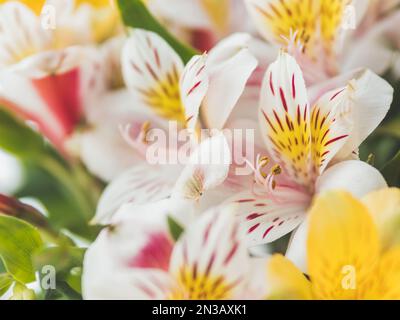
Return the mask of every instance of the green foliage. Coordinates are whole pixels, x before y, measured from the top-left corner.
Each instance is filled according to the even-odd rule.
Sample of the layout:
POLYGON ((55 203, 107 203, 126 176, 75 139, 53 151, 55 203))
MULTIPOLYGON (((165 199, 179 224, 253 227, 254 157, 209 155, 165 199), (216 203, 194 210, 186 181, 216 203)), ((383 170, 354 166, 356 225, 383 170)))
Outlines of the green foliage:
POLYGON ((122 18, 126 26, 134 28, 139 28, 155 32, 168 42, 170 46, 174 49, 186 64, 197 52, 192 48, 185 45, 179 41, 158 22, 147 9, 142 0, 118 0, 118 2, 122 18))
POLYGON ((80 285, 81 281, 81 273, 85 249, 76 247, 60 245, 62 246, 46 248, 36 253, 34 257, 34 264, 36 269, 40 270, 45 266, 50 265, 54 267, 56 271, 56 289, 48 289, 45 293, 46 299, 81 299, 81 289, 80 285))
POLYGON ((167 219, 167 221, 170 233, 172 237, 175 241, 177 241, 181 235, 183 233, 184 229, 177 221, 170 216, 168 216, 167 219))
POLYGON ((1 214, 0 215, 0 255, 6 270, 16 280, 23 283, 28 283, 35 280, 35 270, 33 266, 32 257, 35 251, 42 247, 43 243, 38 230, 29 224, 19 219, 1 214))
POLYGON ((396 187, 400 187, 400 152, 399 150, 395 157, 386 164, 381 170, 389 186, 396 187))
POLYGON ((14 281, 12 277, 7 273, 0 273, 0 297, 5 294, 10 287, 13 283, 14 281))
POLYGON ((18 119, 12 116, 11 113, 0 107, 0 147, 10 153, 22 159, 33 159, 42 157, 48 150, 42 137, 18 119))

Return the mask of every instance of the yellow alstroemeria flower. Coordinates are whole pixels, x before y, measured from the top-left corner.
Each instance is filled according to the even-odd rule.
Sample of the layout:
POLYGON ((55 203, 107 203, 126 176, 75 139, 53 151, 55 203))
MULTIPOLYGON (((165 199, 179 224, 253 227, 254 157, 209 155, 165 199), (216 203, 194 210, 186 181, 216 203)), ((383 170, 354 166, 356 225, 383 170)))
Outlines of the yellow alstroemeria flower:
POLYGON ((400 206, 400 189, 384 189, 367 195, 361 202, 348 193, 340 191, 334 191, 326 193, 317 198, 311 210, 307 247, 308 251, 307 259, 310 281, 287 259, 280 255, 276 255, 271 258, 267 267, 267 282, 270 288, 268 298, 279 299, 400 299, 400 243, 395 236, 394 227, 399 232, 400 206))

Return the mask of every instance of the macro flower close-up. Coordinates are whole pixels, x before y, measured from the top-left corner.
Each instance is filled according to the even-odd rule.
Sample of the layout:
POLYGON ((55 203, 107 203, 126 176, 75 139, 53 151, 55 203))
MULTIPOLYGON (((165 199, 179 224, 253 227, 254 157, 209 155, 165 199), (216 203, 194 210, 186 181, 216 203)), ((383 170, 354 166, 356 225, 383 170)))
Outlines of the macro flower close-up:
POLYGON ((133 307, 153 315, 254 315, 257 306, 249 301, 288 300, 400 300, 400 0, 0 0, 0 300, 151 300, 133 307), (231 300, 220 304, 169 304, 161 300, 231 300))

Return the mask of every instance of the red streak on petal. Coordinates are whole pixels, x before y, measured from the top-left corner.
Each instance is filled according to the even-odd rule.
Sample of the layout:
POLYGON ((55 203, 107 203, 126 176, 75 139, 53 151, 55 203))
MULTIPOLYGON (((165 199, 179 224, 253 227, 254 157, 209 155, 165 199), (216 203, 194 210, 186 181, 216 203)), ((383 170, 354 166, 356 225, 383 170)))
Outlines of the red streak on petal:
POLYGON ((296 96, 295 78, 295 74, 293 74, 292 77, 292 96, 294 100, 296 96))
POLYGON ((198 82, 191 88, 187 94, 189 96, 192 92, 193 94, 193 92, 201 83, 201 81, 198 82))
POLYGON ((280 88, 280 95, 283 106, 286 112, 288 111, 288 108, 285 96, 282 88, 280 88))
POLYGON ((263 239, 267 236, 270 231, 274 228, 274 225, 271 226, 267 229, 266 230, 263 235, 263 239))
POLYGON ((259 227, 260 223, 258 223, 254 225, 248 229, 247 233, 249 234, 253 232, 253 231, 259 227))
POLYGON ((328 146, 328 145, 344 138, 348 136, 349 135, 343 135, 332 139, 327 142, 326 142, 324 146, 328 146))
POLYGON ((341 93, 345 90, 345 88, 341 90, 336 93, 331 97, 330 101, 332 101, 334 99, 341 93))
POLYGON ((270 74, 269 85, 270 85, 270 89, 273 95, 275 95, 275 92, 272 79, 272 71, 270 74))
POLYGON ((224 265, 227 265, 231 260, 236 252, 238 248, 238 243, 235 243, 230 251, 224 261, 224 265))

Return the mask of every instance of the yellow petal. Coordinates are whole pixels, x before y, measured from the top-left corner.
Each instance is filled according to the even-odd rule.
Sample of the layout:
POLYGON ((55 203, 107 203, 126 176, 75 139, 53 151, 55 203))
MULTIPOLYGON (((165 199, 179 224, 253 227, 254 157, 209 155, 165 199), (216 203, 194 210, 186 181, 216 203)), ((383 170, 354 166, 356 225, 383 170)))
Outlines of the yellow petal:
MULTIPOLYGON (((27 6, 38 15, 39 15, 45 2, 45 0, 19 0, 18 2, 25 4, 27 6)), ((10 2, 10 0, 0 0, 0 4, 7 3, 5 2, 10 2)))
POLYGON ((310 212, 310 226, 307 244, 309 273, 313 284, 313 292, 318 299, 355 299, 360 297, 362 286, 376 265, 379 257, 379 240, 376 227, 366 207, 349 193, 340 191, 330 191, 317 198, 310 212))
POLYGON ((400 189, 396 188, 388 188, 373 192, 364 197, 362 201, 366 205, 373 217, 377 225, 383 248, 387 248, 393 245, 400 244, 400 189))
POLYGON ((93 6, 94 7, 99 8, 109 6, 114 6, 114 0, 75 0, 75 6, 78 6, 84 4, 89 4, 93 6))
POLYGON ((276 254, 268 261, 267 268, 267 284, 268 290, 267 299, 307 300, 312 298, 311 287, 310 283, 302 273, 293 263, 281 255, 276 254))
POLYGON ((377 268, 371 275, 369 280, 364 287, 363 294, 363 299, 369 299, 400 300, 400 246, 397 246, 384 253, 381 259, 377 268))

